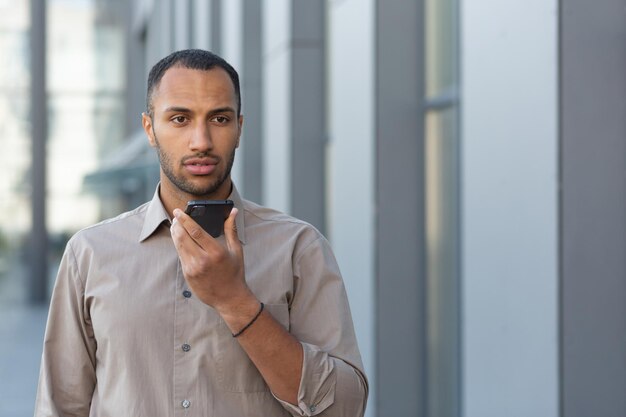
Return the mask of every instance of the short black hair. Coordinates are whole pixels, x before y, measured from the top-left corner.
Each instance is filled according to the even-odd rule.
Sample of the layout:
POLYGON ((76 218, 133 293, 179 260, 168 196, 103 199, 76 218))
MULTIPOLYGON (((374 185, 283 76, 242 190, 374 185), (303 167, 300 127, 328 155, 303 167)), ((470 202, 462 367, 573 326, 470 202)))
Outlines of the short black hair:
POLYGON ((153 109, 152 102, 152 95, 154 90, 158 85, 167 70, 173 67, 179 67, 207 71, 217 67, 226 71, 233 83, 237 100, 237 115, 241 114, 241 98, 239 78, 237 71, 225 60, 221 57, 209 51, 198 49, 187 49, 174 52, 162 59, 153 66, 149 73, 147 86, 146 103, 147 113, 152 116, 153 109))

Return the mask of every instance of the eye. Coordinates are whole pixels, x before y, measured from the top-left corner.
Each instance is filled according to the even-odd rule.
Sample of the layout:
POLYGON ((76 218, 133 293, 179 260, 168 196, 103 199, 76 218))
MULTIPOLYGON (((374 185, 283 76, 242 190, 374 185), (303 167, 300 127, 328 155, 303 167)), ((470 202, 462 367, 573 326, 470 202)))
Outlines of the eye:
POLYGON ((219 124, 224 124, 228 123, 229 119, 228 117, 222 116, 216 116, 212 118, 211 121, 216 122, 219 124))
POLYGON ((176 124, 184 124, 188 119, 187 117, 182 115, 180 115, 173 117, 171 120, 176 124))

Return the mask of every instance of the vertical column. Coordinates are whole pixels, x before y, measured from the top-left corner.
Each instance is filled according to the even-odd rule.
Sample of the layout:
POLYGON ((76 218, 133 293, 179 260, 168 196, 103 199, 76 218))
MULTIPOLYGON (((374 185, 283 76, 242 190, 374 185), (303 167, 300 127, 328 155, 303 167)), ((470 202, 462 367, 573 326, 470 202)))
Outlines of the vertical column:
POLYGON ((172 13, 174 14, 173 19, 174 50, 180 50, 189 48, 191 44, 191 30, 192 25, 191 18, 192 14, 190 12, 191 7, 190 0, 176 0, 175 8, 173 6, 172 13))
MULTIPOLYGON (((221 56, 225 59, 236 69, 239 74, 240 87, 242 96, 242 113, 245 97, 243 87, 242 59, 244 46, 243 41, 244 22, 243 21, 244 0, 229 0, 221 4, 220 12, 221 12, 220 22, 221 56)), ((239 192, 247 198, 249 198, 246 192, 245 185, 242 180, 243 170, 243 166, 245 155, 246 145, 245 139, 240 141, 240 145, 237 150, 236 157, 231 172, 231 176, 234 182, 238 186, 239 192)), ((244 121, 244 132, 246 128, 246 121, 244 121)))
POLYGON ((263 58, 262 84, 263 116, 263 173, 262 177, 263 185, 263 202, 269 206, 287 213, 291 212, 290 192, 291 188, 291 114, 292 101, 291 86, 291 28, 292 24, 291 15, 292 0, 266 0, 262 2, 263 58))
POLYGON ((124 7, 126 12, 124 16, 126 28, 127 44, 124 52, 126 61, 125 70, 126 86, 124 94, 124 99, 126 107, 125 124, 125 136, 130 137, 132 133, 136 132, 141 129, 141 113, 145 111, 145 95, 147 76, 146 64, 147 48, 146 35, 148 22, 145 1, 133 4, 127 2, 124 7))
POLYGON ((173 51, 174 44, 173 41, 174 35, 173 37, 174 16, 172 12, 172 4, 173 0, 159 0, 159 15, 160 27, 154 31, 160 36, 158 47, 160 55, 153 64, 173 51))
POLYGON ((222 48, 222 26, 221 22, 222 14, 221 10, 222 8, 221 0, 211 0, 211 7, 209 28, 210 32, 211 46, 211 51, 219 55, 221 54, 222 48))
POLYGON ((211 45, 210 41, 211 37, 210 30, 210 25, 212 13, 211 12, 211 0, 193 0, 192 7, 193 25, 192 42, 192 47, 207 50, 211 50, 211 45))
POLYGON ((422 156, 424 152, 424 126, 422 110, 424 93, 423 1, 378 0, 376 7, 376 105, 375 109, 376 135, 376 203, 377 281, 376 285, 377 331, 377 392, 378 416, 425 417, 425 319, 424 162, 422 156))
POLYGON ((263 204, 263 121, 262 114, 263 98, 262 91, 263 69, 262 58, 263 34, 263 25, 261 4, 260 0, 243 0, 243 45, 242 68, 240 72, 242 88, 242 95, 244 99, 242 111, 245 116, 242 144, 243 151, 241 154, 243 162, 242 174, 243 188, 247 199, 263 204))
POLYGON ((342 273, 349 299, 356 333, 363 362, 369 381, 370 391, 366 413, 367 417, 375 416, 377 384, 375 354, 376 335, 375 330, 376 315, 374 285, 375 249, 375 209, 374 205, 375 171, 374 73, 375 35, 374 14, 375 0, 347 0, 339 2, 328 2, 327 79, 328 108, 327 115, 329 131, 326 158, 327 227, 326 233, 329 238, 342 273))
POLYGON ((293 215, 311 223, 323 232, 325 228, 325 194, 324 189, 326 124, 325 119, 325 74, 326 66, 324 41, 325 37, 325 1, 293 0, 292 13, 292 31, 291 92, 292 96, 291 119, 291 137, 292 141, 291 168, 292 177, 291 188, 291 209, 293 215))
POLYGON ((324 39, 325 33, 325 2, 302 0, 278 0, 263 3, 264 57, 263 79, 264 91, 264 130, 265 150, 263 163, 264 203, 290 213, 311 223, 322 231, 325 227, 325 203, 324 182, 325 160, 325 64, 324 39))
POLYGON ((31 0, 31 98, 32 120, 32 217, 31 250, 28 258, 32 260, 29 285, 29 298, 31 302, 38 303, 47 301, 47 283, 48 265, 47 261, 48 247, 48 240, 46 222, 46 154, 47 130, 47 103, 46 80, 46 0, 31 0))
POLYGON ((554 0, 469 0, 461 2, 461 139, 461 187, 462 367, 463 415, 467 417, 523 417, 532 416, 555 417, 559 415, 558 398, 558 147, 558 2, 554 0))
POLYGON ((152 22, 160 22, 163 11, 161 4, 161 0, 154 0, 154 2, 149 10, 147 14, 145 29, 145 66, 144 71, 146 75, 146 83, 147 81, 147 75, 152 66, 166 55, 162 54, 161 39, 163 28, 158 25, 152 24, 152 22))
POLYGON ((561 345, 562 417, 607 416, 622 416, 626 415, 626 233, 626 125, 623 120, 626 113, 626 51, 623 46, 626 35, 626 12, 622 1, 614 0, 595 3, 579 0, 562 0, 561 5, 561 94, 561 269, 561 345))

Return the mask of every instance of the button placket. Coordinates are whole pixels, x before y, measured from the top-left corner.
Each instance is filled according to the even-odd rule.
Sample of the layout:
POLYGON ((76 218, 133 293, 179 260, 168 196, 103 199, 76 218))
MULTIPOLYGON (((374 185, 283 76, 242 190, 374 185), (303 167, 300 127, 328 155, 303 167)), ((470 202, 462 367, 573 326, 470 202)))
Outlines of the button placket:
POLYGON ((174 360, 174 397, 178 402, 176 416, 186 416, 191 405, 189 396, 192 391, 190 385, 188 368, 190 363, 186 352, 190 351, 191 347, 186 341, 189 337, 190 327, 193 320, 188 300, 192 294, 190 290, 186 288, 186 283, 182 273, 182 269, 179 259, 177 270, 176 279, 175 308, 174 306, 175 322, 175 337, 179 344, 174 360))

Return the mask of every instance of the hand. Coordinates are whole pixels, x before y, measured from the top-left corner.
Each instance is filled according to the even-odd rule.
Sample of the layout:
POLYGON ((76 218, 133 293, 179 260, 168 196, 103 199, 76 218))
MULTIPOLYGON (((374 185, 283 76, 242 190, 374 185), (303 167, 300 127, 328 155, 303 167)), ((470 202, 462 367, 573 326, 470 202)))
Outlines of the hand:
POLYGON ((191 217, 179 209, 174 209, 174 218, 171 228, 172 237, 181 262, 182 269, 185 279, 195 295, 204 303, 214 308, 223 316, 248 315, 250 310, 258 307, 258 302, 246 284, 243 257, 243 250, 237 234, 235 221, 238 210, 233 208, 224 225, 225 245, 204 231, 191 217))

